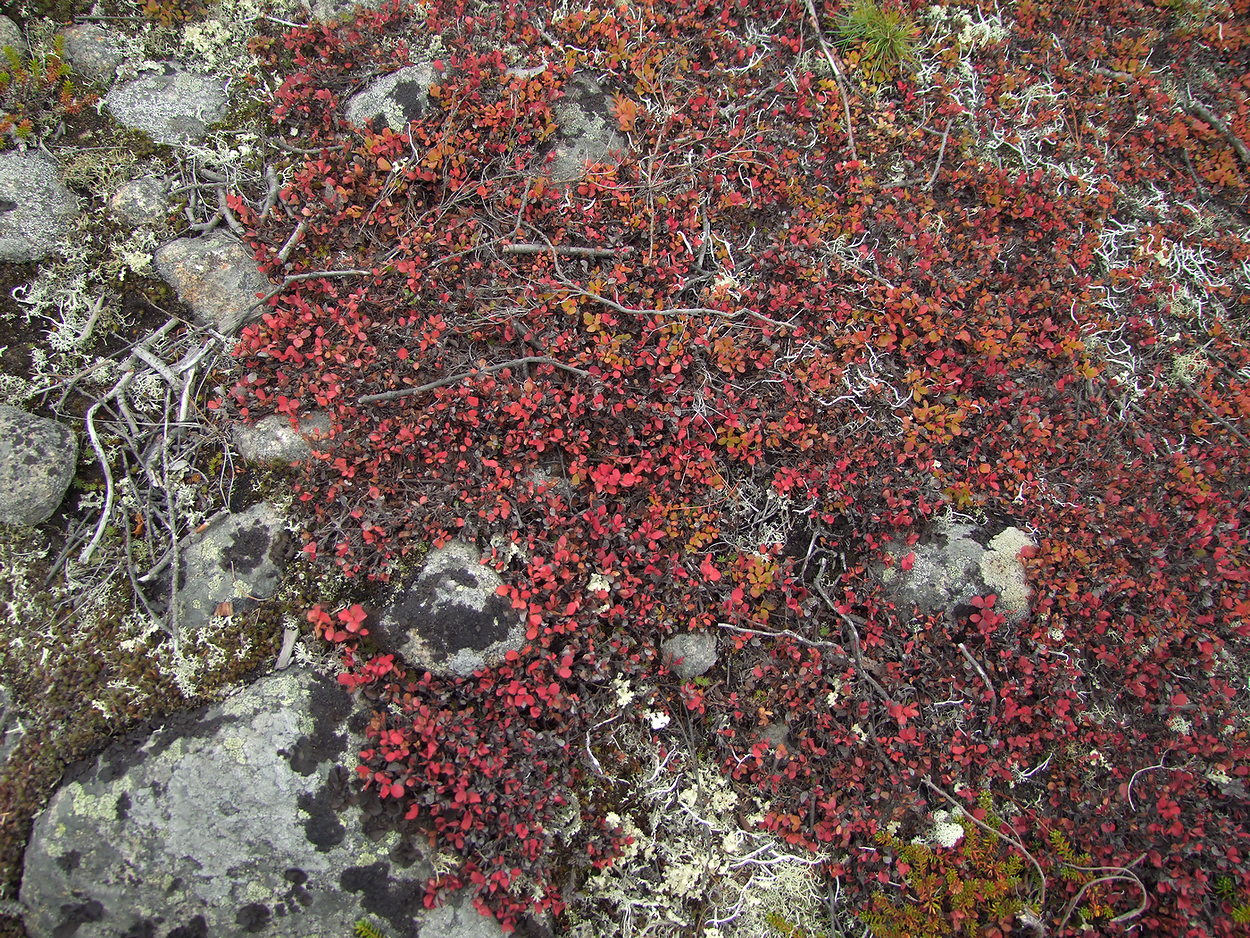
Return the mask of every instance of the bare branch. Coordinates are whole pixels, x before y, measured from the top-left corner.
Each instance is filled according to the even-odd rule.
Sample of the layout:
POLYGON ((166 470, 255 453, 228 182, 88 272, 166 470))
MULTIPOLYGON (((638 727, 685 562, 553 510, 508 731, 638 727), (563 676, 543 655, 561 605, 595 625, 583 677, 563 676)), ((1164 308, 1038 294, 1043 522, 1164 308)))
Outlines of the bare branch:
POLYGON ((1250 148, 1238 137, 1233 133, 1229 125, 1209 108, 1199 102, 1191 99, 1185 103, 1185 109, 1210 125, 1221 134, 1232 147, 1238 156, 1246 165, 1250 167, 1250 148))
POLYGON ((849 103, 849 96, 845 76, 836 55, 825 41, 813 0, 805 0, 808 15, 823 53, 834 74, 844 109, 848 143, 852 159, 858 161, 857 150, 854 135, 849 103))
POLYGON ((586 378, 595 378, 590 372, 566 364, 546 356, 527 356, 492 365, 459 373, 416 387, 363 396, 358 399, 358 403, 363 404, 390 401, 428 392, 475 376, 492 373, 509 368, 535 364, 546 364, 586 378))
POLYGON ((626 247, 618 249, 530 244, 506 244, 502 249, 502 253, 510 255, 534 255, 552 253, 567 256, 597 258, 612 258, 630 252, 630 248, 626 247))

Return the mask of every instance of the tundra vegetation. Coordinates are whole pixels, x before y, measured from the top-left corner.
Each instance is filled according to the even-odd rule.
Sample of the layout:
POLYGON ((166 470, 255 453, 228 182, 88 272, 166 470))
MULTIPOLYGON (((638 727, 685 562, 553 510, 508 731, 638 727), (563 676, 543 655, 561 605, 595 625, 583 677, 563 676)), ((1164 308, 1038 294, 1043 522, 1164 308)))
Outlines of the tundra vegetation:
MULTIPOLYGON (((1116 935, 1236 936, 1250 919, 1247 804, 1250 467, 1249 3, 1170 0, 855 3, 783 0, 621 0, 584 11, 534 0, 395 2, 326 24, 292 11, 253 20, 255 68, 232 91, 253 132, 247 158, 196 164, 229 181, 220 209, 275 283, 259 320, 245 328, 203 402, 222 421, 328 413, 333 436, 284 479, 305 572, 280 614, 249 620, 248 656, 274 650, 273 630, 296 615, 341 657, 341 680, 373 714, 357 775, 439 852, 426 902, 463 887, 508 929, 546 912, 562 933, 613 920, 625 935, 1116 935), (527 629, 527 646, 498 667, 457 679, 418 672, 372 645, 365 602, 426 551, 458 537, 482 546, 527 629), (928 613, 892 603, 881 564, 907 564, 930 524, 955 517, 1027 530, 1028 612, 1009 619, 992 593, 963 608, 928 613), (570 183, 547 177, 566 86, 593 75, 620 149, 570 183), (373 77, 426 61, 437 75, 424 111, 403 128, 345 123, 344 103, 373 77), (664 663, 660 643, 685 630, 718 635, 720 659, 708 673, 683 681, 664 663)), ((84 102, 51 57, 37 79, 66 111, 84 102)), ((144 10, 167 29, 206 10, 148 0, 144 10)), ((112 717, 140 715, 166 696, 120 695, 112 717)), ((133 647, 159 663, 173 644, 156 628, 133 647)), ((188 453, 186 471, 208 481, 202 453, 188 453)))

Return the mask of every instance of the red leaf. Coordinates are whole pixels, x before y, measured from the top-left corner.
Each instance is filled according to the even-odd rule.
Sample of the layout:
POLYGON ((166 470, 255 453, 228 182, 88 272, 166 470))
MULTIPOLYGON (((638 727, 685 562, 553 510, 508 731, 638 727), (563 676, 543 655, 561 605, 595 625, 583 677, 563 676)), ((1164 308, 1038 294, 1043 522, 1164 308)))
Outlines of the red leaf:
POLYGON ((721 579, 722 575, 716 567, 710 554, 704 557, 704 559, 700 566, 700 571, 708 582, 715 582, 721 579))

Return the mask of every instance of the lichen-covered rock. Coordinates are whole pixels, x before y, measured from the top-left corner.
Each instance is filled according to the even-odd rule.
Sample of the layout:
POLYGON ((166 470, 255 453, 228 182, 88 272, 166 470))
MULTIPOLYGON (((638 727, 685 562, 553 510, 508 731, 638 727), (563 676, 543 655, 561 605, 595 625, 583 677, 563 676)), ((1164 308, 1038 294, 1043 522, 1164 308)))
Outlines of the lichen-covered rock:
POLYGON ((168 187, 164 181, 156 177, 145 176, 124 183, 110 196, 108 204, 110 213, 121 222, 134 226, 157 223, 165 219, 169 212, 168 187))
POLYGON ((662 643, 661 650, 664 663, 683 680, 690 680, 707 672, 717 661, 716 636, 708 632, 691 632, 673 636, 662 643))
POLYGON ((237 241, 220 232, 202 238, 181 238, 164 245, 155 252, 154 261, 158 272, 199 319, 226 335, 231 335, 262 313, 257 294, 265 295, 272 286, 259 270, 250 253, 237 241))
POLYGON ((61 34, 64 39, 64 52, 74 71, 90 80, 107 84, 112 81, 117 68, 125 59, 125 48, 116 35, 94 24, 78 24, 64 29, 61 34))
POLYGON ((202 138, 209 124, 225 118, 227 100, 221 82, 209 76, 179 71, 168 66, 163 74, 149 74, 112 88, 104 100, 116 120, 127 127, 145 132, 156 142, 172 146, 181 146, 202 138))
POLYGON ((370 801, 363 816, 347 771, 361 742, 347 726, 352 707, 348 695, 331 679, 296 668, 267 677, 221 703, 176 719, 159 730, 118 741, 56 793, 35 823, 26 857, 20 895, 30 938, 122 938, 126 936, 239 936, 254 934, 278 938, 351 935, 355 921, 367 917, 392 938, 415 938, 423 912, 422 885, 431 872, 416 843, 403 843, 371 818, 387 815, 390 803, 370 801))
POLYGON ((1000 528, 943 522, 936 526, 914 547, 897 547, 891 551, 894 562, 878 571, 895 603, 904 608, 915 605, 924 613, 953 611, 974 597, 994 593, 997 597, 995 610, 1013 620, 1019 620, 1027 611, 1030 592, 1020 557, 1021 550, 1035 544, 1027 534, 1014 527, 1000 528))
POLYGON ((33 415, 6 405, 0 405, 0 523, 27 525, 41 524, 53 514, 62 501, 75 473, 78 450, 76 438, 70 430, 56 421, 33 415))
POLYGON ((410 662, 436 673, 466 676, 479 669, 497 665, 509 650, 519 650, 525 638, 520 615, 496 592, 503 582, 495 571, 480 564, 480 552, 471 544, 457 541, 429 554, 425 565, 412 583, 402 589, 383 613, 373 635, 379 644, 410 662))
POLYGON ((350 123, 361 126, 378 117, 393 131, 398 132, 405 130, 409 121, 422 117, 430 105, 429 88, 436 83, 437 77, 431 63, 419 63, 399 70, 376 80, 351 98, 346 107, 345 116, 350 123))
POLYGON ((329 417, 323 412, 315 412, 304 417, 300 422, 299 430, 293 429, 287 417, 275 414, 264 418, 252 425, 235 425, 231 431, 237 449, 245 460, 262 463, 278 462, 291 463, 302 462, 311 458, 311 442, 320 442, 329 438, 332 432, 329 417))
POLYGON ((22 53, 28 51, 28 45, 20 29, 12 19, 4 15, 0 15, 0 50, 8 47, 22 53))
POLYGON ((77 201, 65 186, 56 165, 42 154, 11 152, 0 154, 0 261, 24 263, 40 260, 53 252, 78 213, 77 201))
POLYGON ((258 600, 274 596, 280 581, 282 568, 291 550, 291 540, 278 513, 267 504, 262 503, 238 514, 224 512, 215 517, 182 552, 179 585, 175 602, 176 618, 172 624, 178 631, 191 631, 204 627, 224 604, 229 604, 230 614, 243 612, 258 600))
POLYGON ((617 134, 611 121, 610 100, 598 82, 589 75, 581 74, 568 81, 565 97, 552 108, 558 127, 559 142, 555 149, 555 157, 549 168, 549 175, 553 182, 562 183, 574 181, 584 176, 587 164, 612 161, 614 152, 625 149, 626 141, 617 134))

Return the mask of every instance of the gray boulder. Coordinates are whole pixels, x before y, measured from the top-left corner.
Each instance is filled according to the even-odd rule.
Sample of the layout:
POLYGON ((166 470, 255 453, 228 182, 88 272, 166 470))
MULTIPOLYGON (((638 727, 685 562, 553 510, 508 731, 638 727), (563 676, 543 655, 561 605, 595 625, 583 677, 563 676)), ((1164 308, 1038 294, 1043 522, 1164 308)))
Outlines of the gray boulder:
POLYGON ((40 260, 53 252, 78 213, 77 201, 64 185, 56 166, 50 159, 38 154, 11 151, 0 154, 0 261, 24 263, 40 260))
POLYGON ((176 631, 193 631, 204 627, 228 603, 229 614, 242 612, 259 600, 274 596, 280 581, 282 569, 293 544, 279 515, 269 505, 262 503, 238 514, 223 512, 215 517, 182 552, 179 585, 176 597, 176 631))
POLYGON ((329 417, 323 412, 315 412, 304 417, 298 429, 292 429, 289 419, 282 415, 270 415, 251 425, 237 424, 231 429, 236 448, 244 459, 251 462, 268 463, 274 462, 293 463, 307 461, 313 453, 309 442, 319 442, 328 439, 332 432, 329 417))
POLYGON ((199 238, 181 238, 164 245, 155 252, 154 261, 158 272, 200 320, 227 335, 233 334, 264 311, 256 295, 270 292, 271 284, 261 272, 251 255, 239 242, 221 232, 199 238))
POLYGON ((25 858, 20 897, 30 938, 133 938, 137 936, 242 936, 254 933, 275 938, 350 937, 355 921, 366 917, 392 938, 416 938, 423 914, 422 885, 432 871, 416 843, 401 843, 386 814, 400 814, 398 803, 357 795, 349 770, 362 743, 346 725, 353 709, 348 694, 331 679, 296 668, 265 678, 219 704, 177 718, 156 731, 119 740, 57 792, 36 821, 25 858))
POLYGON ((716 636, 709 632, 691 632, 673 636, 662 643, 661 650, 664 664, 684 680, 690 680, 707 672, 717 661, 716 636))
POLYGON ((76 438, 69 429, 53 420, 29 414, 14 407, 0 404, 0 524, 37 525, 47 520, 58 508, 75 474, 78 450, 76 438))
POLYGON ((209 76, 179 71, 167 65, 165 73, 146 75, 115 87, 105 96, 105 102, 116 120, 127 127, 145 132, 157 143, 178 146, 193 142, 203 136, 209 124, 222 119, 226 113, 227 100, 221 82, 209 76))
POLYGON ((125 59, 125 48, 118 38, 107 30, 93 24, 78 24, 62 30, 65 55, 75 72, 91 81, 107 84, 112 81, 117 68, 125 59))
POLYGON ((616 132, 610 109, 610 98, 594 78, 583 73, 573 77, 566 86, 565 97, 552 107, 557 122, 559 142, 556 146, 554 160, 548 169, 552 182, 567 183, 583 178, 588 163, 615 162, 614 153, 626 148, 626 141, 616 132))
POLYGON ((403 588, 384 611, 372 635, 382 647, 433 673, 466 676, 481 668, 496 666, 509 650, 519 650, 525 641, 522 619, 496 591, 503 582, 495 571, 480 564, 480 552, 471 544, 457 541, 429 554, 426 563, 413 582, 403 588))
POLYGON ((877 570, 894 602, 903 607, 915 605, 924 613, 942 612, 967 603, 974 596, 997 594, 995 610, 1016 622, 1027 612, 1030 590, 1020 556, 1022 550, 1035 544, 1029 536, 1018 528, 1008 527, 992 534, 987 529, 966 524, 938 524, 924 542, 913 547, 896 547, 891 552, 895 563, 877 570), (902 562, 911 554, 911 569, 903 571, 902 562))
POLYGON ((423 117, 430 105, 428 90, 438 79, 431 63, 419 63, 399 70, 376 80, 349 100, 344 114, 350 123, 361 127, 379 116, 392 131, 400 132, 406 129, 408 122, 423 117))
POLYGON ((126 224, 136 226, 144 224, 153 224, 164 220, 169 213, 168 187, 162 179, 150 176, 145 176, 127 182, 118 187, 108 201, 109 210, 113 217, 126 224))

